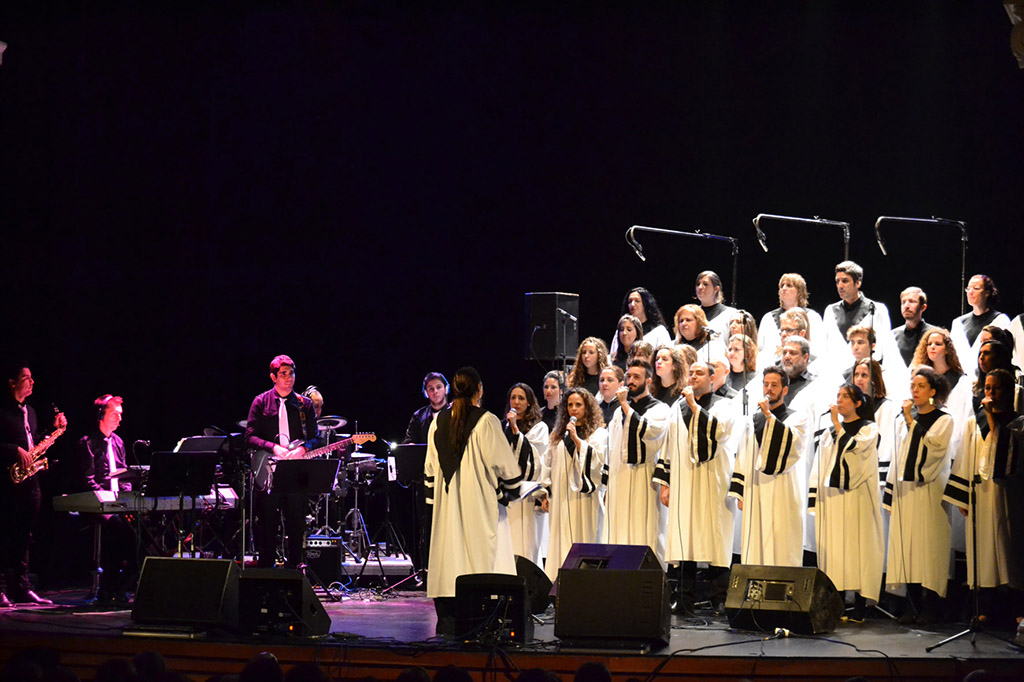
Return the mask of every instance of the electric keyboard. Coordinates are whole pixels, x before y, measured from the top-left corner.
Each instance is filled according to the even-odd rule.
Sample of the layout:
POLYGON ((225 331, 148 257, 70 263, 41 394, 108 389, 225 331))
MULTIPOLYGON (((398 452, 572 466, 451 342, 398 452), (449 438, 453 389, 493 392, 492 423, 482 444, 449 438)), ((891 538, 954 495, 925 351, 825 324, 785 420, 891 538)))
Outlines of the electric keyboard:
POLYGON ((53 510, 67 512, 115 514, 157 511, 166 511, 220 509, 233 509, 237 503, 237 495, 231 486, 217 487, 216 492, 195 498, 189 497, 180 498, 176 496, 164 497, 146 497, 137 491, 122 491, 116 492, 104 490, 74 493, 53 497, 53 510))

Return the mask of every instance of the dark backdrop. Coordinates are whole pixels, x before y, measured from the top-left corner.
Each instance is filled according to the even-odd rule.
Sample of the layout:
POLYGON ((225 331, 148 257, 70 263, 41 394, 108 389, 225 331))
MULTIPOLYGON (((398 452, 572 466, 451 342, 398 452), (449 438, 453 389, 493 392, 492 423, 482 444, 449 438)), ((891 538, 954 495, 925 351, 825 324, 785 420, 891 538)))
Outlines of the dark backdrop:
POLYGON ((867 268, 865 291, 897 310, 899 289, 916 282, 933 296, 928 319, 945 324, 959 312, 959 235, 953 229, 886 228, 890 256, 880 254, 871 229, 878 214, 957 217, 970 224, 969 272, 990 272, 1005 291, 1003 310, 1021 312, 1020 247, 1024 78, 1008 49, 1009 23, 1000 3, 931 0, 914 2, 480 4, 458 8, 378 2, 202 3, 6 2, 0 12, 0 38, 9 44, 0 73, 0 222, 4 234, 3 357, 27 357, 39 382, 34 404, 45 415, 52 401, 68 412, 75 438, 88 426, 92 398, 107 391, 125 396, 124 437, 164 444, 213 424, 227 427, 244 418, 252 396, 270 386, 266 365, 277 352, 296 358, 300 388, 315 382, 326 394, 327 408, 389 438, 398 438, 419 397, 421 375, 473 363, 485 378, 488 408, 501 411, 507 386, 523 378, 538 387, 543 366, 523 360, 523 293, 556 290, 581 294, 581 334, 610 337, 626 289, 645 284, 669 314, 691 299, 696 272, 711 267, 730 279, 729 249, 715 243, 642 236, 649 258, 641 264, 622 237, 632 224, 734 235, 741 239, 739 304, 759 315, 775 305, 778 274, 795 269, 807 277, 816 309, 835 299, 831 268, 843 255, 839 230, 766 225, 771 251, 764 255, 755 242, 751 220, 760 211, 851 221, 851 256, 867 268))

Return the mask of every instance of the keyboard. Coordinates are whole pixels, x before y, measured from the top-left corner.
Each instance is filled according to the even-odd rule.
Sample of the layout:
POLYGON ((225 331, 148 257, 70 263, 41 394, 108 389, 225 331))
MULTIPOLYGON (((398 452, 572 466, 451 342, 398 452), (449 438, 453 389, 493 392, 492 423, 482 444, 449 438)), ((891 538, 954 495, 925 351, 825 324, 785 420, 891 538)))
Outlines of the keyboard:
POLYGON ((53 497, 53 510, 67 512, 113 514, 158 511, 164 511, 220 509, 233 509, 237 503, 237 495, 231 486, 217 487, 216 492, 196 498, 188 497, 147 497, 136 491, 122 491, 116 492, 104 490, 74 493, 53 497))

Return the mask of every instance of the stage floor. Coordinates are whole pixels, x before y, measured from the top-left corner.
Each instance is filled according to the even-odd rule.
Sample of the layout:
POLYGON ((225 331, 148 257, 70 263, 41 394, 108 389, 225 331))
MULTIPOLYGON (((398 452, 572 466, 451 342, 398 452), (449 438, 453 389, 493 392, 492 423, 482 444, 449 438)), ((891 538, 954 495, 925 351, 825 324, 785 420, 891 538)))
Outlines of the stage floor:
MULTIPOLYGON (((95 610, 84 604, 85 592, 46 593, 58 603, 51 607, 0 609, 0 660, 6 660, 19 648, 46 645, 60 650, 65 664, 87 680, 101 660, 150 649, 162 652, 172 668, 201 681, 211 675, 238 672, 246 659, 263 650, 272 650, 285 665, 311 660, 329 668, 333 677, 375 677, 392 680, 406 666, 421 665, 432 671, 451 662, 469 669, 477 680, 501 671, 513 680, 517 669, 540 667, 555 671, 566 681, 584 660, 604 660, 617 680, 651 675, 697 679, 845 679, 855 675, 899 679, 958 679, 971 670, 983 667, 1012 679, 1024 679, 1024 653, 1012 645, 981 633, 972 645, 969 635, 929 653, 924 649, 965 628, 961 623, 926 628, 902 626, 878 614, 862 624, 842 624, 830 635, 780 637, 731 630, 724 616, 686 619, 673 616, 670 646, 644 655, 636 651, 594 650, 589 651, 563 650, 553 632, 553 614, 549 611, 535 629, 535 640, 528 645, 484 648, 444 641, 434 637, 435 617, 433 603, 420 591, 397 591, 384 597, 364 589, 332 601, 317 591, 332 620, 330 635, 313 639, 266 639, 210 634, 206 640, 186 642, 159 638, 125 637, 120 630, 132 622, 128 609, 95 610)), ((609 602, 609 617, 614 617, 614 598, 609 602)), ((1002 632, 998 634, 1010 641, 1012 633, 1002 632)))

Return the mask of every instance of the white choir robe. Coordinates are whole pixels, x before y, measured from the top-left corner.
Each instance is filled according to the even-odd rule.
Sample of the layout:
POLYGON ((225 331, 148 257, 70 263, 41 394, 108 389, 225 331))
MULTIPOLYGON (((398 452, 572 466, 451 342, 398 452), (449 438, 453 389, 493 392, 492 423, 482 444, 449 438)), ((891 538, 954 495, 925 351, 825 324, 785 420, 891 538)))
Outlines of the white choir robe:
MULTIPOLYGON (((875 411, 874 420, 879 430, 878 450, 879 478, 880 493, 884 493, 885 483, 892 462, 894 458, 897 441, 897 431, 902 421, 902 399, 898 402, 889 397, 875 403, 875 411)), ((888 546, 890 515, 882 514, 882 528, 883 546, 888 546)), ((884 554, 883 559, 883 573, 886 569, 888 554, 884 554)))
MULTIPOLYGON (((874 313, 867 312, 857 325, 872 326, 876 339, 876 345, 873 355, 885 368, 891 362, 905 365, 892 333, 889 311, 883 302, 868 300, 868 305, 874 304, 874 313)), ((831 304, 826 307, 822 316, 822 322, 824 333, 824 348, 816 343, 817 349, 833 362, 845 367, 853 366, 853 356, 846 337, 840 332, 833 307, 837 304, 831 304)))
POLYGON ((504 431, 519 462, 523 475, 520 497, 509 503, 507 509, 515 554, 526 558, 541 567, 544 546, 541 541, 545 539, 545 528, 549 516, 543 513, 535 503, 543 497, 543 489, 537 485, 547 480, 547 473, 544 467, 544 456, 548 447, 549 428, 543 421, 539 421, 526 433, 513 434, 507 424, 504 431), (536 488, 532 493, 525 494, 527 490, 536 488))
POLYGON ((1018 417, 1007 426, 999 426, 995 432, 989 431, 986 416, 980 411, 967 429, 951 470, 943 499, 953 505, 974 514, 976 518, 973 524, 969 515, 966 521, 966 537, 968 585, 974 585, 973 526, 977 525, 977 547, 978 587, 991 589, 1008 583, 1022 588, 1021 578, 1014 573, 1019 570, 1021 558, 1015 555, 1013 541, 1014 503, 1010 496, 1020 496, 1024 490, 1021 475, 1018 471, 1024 437, 1024 417, 1018 417), (972 513, 970 505, 970 491, 975 475, 981 481, 973 485, 975 496, 975 508, 972 513))
MULTIPOLYGON (((729 324, 730 320, 736 315, 738 309, 724 304, 717 315, 712 318, 707 318, 707 326, 711 328, 727 341, 729 324)), ((705 308, 705 315, 708 313, 705 308)))
POLYGON ((782 421, 774 414, 766 420, 760 444, 756 438, 753 418, 747 418, 728 495, 742 501, 741 560, 745 564, 801 567, 803 554, 804 503, 806 487, 801 484, 800 469, 797 465, 803 453, 808 430, 808 412, 789 412, 782 421))
POLYGON ((1013 319, 1009 328, 1013 337, 1015 346, 1014 345, 1013 362, 1019 368, 1024 370, 1024 312, 1013 319))
POLYGON ((670 486, 665 561, 670 562, 691 561, 708 563, 714 566, 730 567, 732 558, 735 502, 727 498, 735 456, 734 424, 736 405, 730 400, 715 395, 709 409, 700 406, 699 412, 685 419, 683 410, 689 411, 686 401, 681 399, 673 410, 667 437, 655 474, 657 483, 670 486))
POLYGON ((902 595, 906 584, 918 583, 944 598, 950 574, 951 554, 950 544, 951 530, 949 511, 942 502, 950 468, 951 445, 954 433, 954 424, 951 416, 943 411, 926 431, 920 421, 914 426, 918 436, 908 430, 901 411, 898 421, 900 425, 896 457, 888 471, 883 498, 883 507, 891 513, 887 549, 886 591, 902 595))
POLYGON ((877 602, 881 589, 884 556, 877 451, 878 427, 873 421, 864 422, 852 437, 842 434, 835 436, 830 428, 824 432, 812 470, 809 488, 810 507, 815 517, 818 567, 827 574, 838 590, 854 590, 867 599, 877 602), (838 480, 832 486, 832 474, 838 463, 838 480))
MULTIPOLYGON (((969 312, 952 320, 949 331, 952 342, 962 367, 972 381, 977 378, 978 360, 981 343, 981 333, 976 337, 973 343, 969 341, 963 320, 972 318, 973 312, 969 312)), ((1001 313, 994 317, 989 324, 1004 329, 1011 329, 1011 322, 1007 314, 1001 313)))
POLYGON ((482 573, 516 574, 515 558, 506 508, 502 501, 517 496, 521 472, 518 461, 507 441, 497 417, 488 411, 474 426, 458 469, 446 486, 434 441, 437 419, 432 422, 428 435, 428 449, 425 464, 425 487, 427 503, 433 505, 427 587, 427 597, 455 597, 455 581, 459 575, 482 573))
POLYGON ((653 402, 641 416, 635 408, 630 410, 629 419, 625 421, 621 407, 617 408, 608 426, 609 446, 607 459, 604 467, 603 480, 606 486, 606 515, 602 539, 606 544, 648 545, 663 561, 665 556, 664 537, 659 531, 659 487, 652 481, 655 467, 664 443, 672 408, 664 403, 650 398, 653 402))
POLYGON ((555 446, 549 447, 545 454, 546 468, 549 473, 548 489, 549 511, 549 536, 545 572, 553 583, 557 578, 558 572, 573 543, 600 543, 604 516, 604 504, 601 494, 601 475, 607 457, 608 433, 605 428, 599 428, 583 442, 582 451, 576 451, 575 443, 564 439, 555 446))
MULTIPOLYGON (((830 419, 824 415, 831 403, 835 401, 836 393, 820 378, 812 381, 797 394, 791 398, 787 397, 787 402, 790 409, 804 412, 808 421, 807 436, 804 441, 804 448, 798 468, 802 490, 808 490, 811 470, 816 459, 816 455, 821 436, 831 424, 830 419)), ((813 513, 804 505, 804 550, 812 553, 817 551, 813 513)), ((790 389, 792 397, 792 385, 790 389)))

